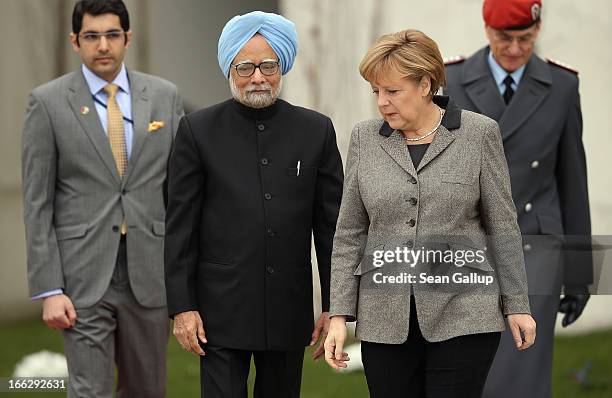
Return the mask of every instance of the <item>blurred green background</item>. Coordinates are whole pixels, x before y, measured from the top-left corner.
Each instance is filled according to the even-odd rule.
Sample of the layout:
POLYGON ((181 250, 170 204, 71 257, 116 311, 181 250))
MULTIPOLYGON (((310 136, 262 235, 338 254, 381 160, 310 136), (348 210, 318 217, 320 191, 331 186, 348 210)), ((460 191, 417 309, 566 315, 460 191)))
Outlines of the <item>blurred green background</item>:
MULTIPOLYGON (((612 398, 612 330, 576 336, 557 336, 553 376, 554 398, 612 398), (576 381, 574 376, 576 372, 587 367, 590 363, 590 368, 586 374, 586 383, 582 384, 576 381)), ((7 377, 11 375, 17 362, 25 355, 43 350, 63 353, 62 340, 59 332, 47 329, 39 319, 3 324, 0 329, 0 341, 3 342, 0 349, 0 376, 7 377)), ((338 374, 321 361, 314 363, 310 357, 311 349, 307 349, 304 365, 302 391, 302 398, 319 398, 368 397, 367 389, 363 372, 357 372, 338 374)), ((168 350, 168 373, 167 396, 171 398, 199 397, 199 362, 197 358, 183 351, 171 335, 168 350)), ((3 397, 13 396, 21 398, 62 397, 66 393, 31 393, 21 392, 0 394, 3 397)), ((250 381, 252 391, 253 372, 251 372, 250 381)))

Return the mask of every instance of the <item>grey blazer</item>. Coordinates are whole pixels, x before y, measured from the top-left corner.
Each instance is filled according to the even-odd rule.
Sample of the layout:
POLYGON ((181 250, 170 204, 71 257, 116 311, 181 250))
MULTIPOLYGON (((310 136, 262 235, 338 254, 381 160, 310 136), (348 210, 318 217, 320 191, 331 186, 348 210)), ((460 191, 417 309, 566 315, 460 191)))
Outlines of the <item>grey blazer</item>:
MULTIPOLYGON (((461 110, 447 97, 435 96, 434 101, 446 110, 440 128, 416 170, 413 165, 401 134, 380 119, 361 122, 353 129, 348 152, 344 190, 333 248, 331 279, 331 315, 345 315, 349 321, 357 320, 356 336, 361 339, 372 342, 394 344, 404 343, 408 335, 411 292, 414 296, 420 328, 427 341, 442 341, 456 336, 505 330, 504 315, 516 313, 530 313, 521 240, 511 193, 509 176, 498 125, 491 119, 475 113, 461 110), (442 250, 439 246, 427 246, 434 236, 469 237, 465 242, 437 241, 447 249, 456 249, 456 245, 484 251, 485 261, 466 264, 462 272, 494 276, 494 282, 485 289, 482 284, 469 285, 460 290, 419 283, 396 284, 390 289, 372 283, 372 275, 381 270, 372 266, 371 256, 374 250, 404 248, 432 248, 442 250)), ((441 268, 442 264, 420 262, 420 270, 429 274, 441 268)))
POLYGON ((80 69, 34 89, 30 96, 22 140, 22 166, 24 217, 26 231, 29 290, 32 296, 62 287, 77 308, 89 307, 99 301, 107 289, 113 273, 120 237, 119 226, 125 213, 128 225, 128 241, 127 248, 129 280, 134 294, 140 304, 147 307, 160 307, 165 305, 163 265, 163 246, 165 210, 163 188, 170 149, 183 109, 176 87, 165 80, 128 70, 132 102, 133 130, 133 144, 126 174, 122 182, 118 174, 108 140, 101 124, 90 91, 80 69), (151 121, 164 121, 164 127, 149 132, 151 121))

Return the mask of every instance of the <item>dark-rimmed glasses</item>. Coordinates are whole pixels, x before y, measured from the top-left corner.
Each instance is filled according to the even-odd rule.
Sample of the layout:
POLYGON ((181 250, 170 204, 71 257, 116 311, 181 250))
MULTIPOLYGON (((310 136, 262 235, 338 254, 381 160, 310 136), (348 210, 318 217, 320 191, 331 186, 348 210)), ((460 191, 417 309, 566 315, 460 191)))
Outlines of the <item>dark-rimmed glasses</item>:
POLYGON ((257 68, 258 68, 263 75, 268 76, 274 75, 278 72, 279 66, 279 61, 268 60, 270 61, 264 61, 257 65, 251 62, 242 62, 231 66, 235 68, 238 76, 243 77, 248 77, 252 76, 257 68))

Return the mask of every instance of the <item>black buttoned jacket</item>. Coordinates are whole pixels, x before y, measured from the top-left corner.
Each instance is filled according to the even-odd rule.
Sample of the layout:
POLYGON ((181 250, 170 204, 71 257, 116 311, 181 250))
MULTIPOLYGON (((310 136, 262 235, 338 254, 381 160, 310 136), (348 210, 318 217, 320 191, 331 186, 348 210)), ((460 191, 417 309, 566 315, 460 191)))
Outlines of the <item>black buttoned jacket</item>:
POLYGON ((294 106, 282 100, 265 109, 248 108, 232 99, 185 116, 180 122, 169 164, 165 248, 166 290, 170 315, 197 309, 202 317, 209 344, 221 347, 254 350, 291 350, 308 345, 313 326, 313 287, 311 267, 311 238, 314 234, 322 297, 322 311, 329 309, 330 262, 333 238, 342 193, 343 171, 333 126, 329 118, 314 111, 294 106))

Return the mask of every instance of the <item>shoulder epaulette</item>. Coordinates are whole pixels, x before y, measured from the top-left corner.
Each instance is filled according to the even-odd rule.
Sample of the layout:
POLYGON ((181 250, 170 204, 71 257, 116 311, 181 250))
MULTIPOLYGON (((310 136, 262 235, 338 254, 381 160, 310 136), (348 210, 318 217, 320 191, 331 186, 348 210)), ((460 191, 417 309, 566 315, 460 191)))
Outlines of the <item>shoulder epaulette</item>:
POLYGON ((444 59, 444 65, 447 65, 445 66, 461 63, 463 62, 467 59, 463 56, 452 56, 454 57, 449 57, 444 59))
POLYGON ((563 69, 571 72, 577 75, 578 75, 579 71, 570 65, 547 57, 546 59, 549 64, 559 67, 563 69))

